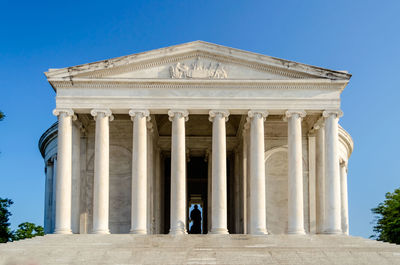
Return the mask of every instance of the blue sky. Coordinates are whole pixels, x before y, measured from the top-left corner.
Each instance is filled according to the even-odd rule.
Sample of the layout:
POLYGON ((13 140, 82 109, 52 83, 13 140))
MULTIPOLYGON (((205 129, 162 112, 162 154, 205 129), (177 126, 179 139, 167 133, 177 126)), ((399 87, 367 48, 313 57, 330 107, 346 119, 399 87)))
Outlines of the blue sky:
POLYGON ((55 106, 54 93, 43 73, 49 68, 61 68, 135 53, 196 40, 201 40, 336 70, 347 70, 354 75, 342 95, 342 108, 345 114, 340 123, 354 137, 355 149, 350 160, 348 178, 350 222, 350 234, 368 237, 372 232, 372 215, 369 210, 383 200, 385 193, 400 186, 400 142, 399 138, 400 122, 398 111, 400 92, 400 2, 396 0, 378 1, 164 1, 15 1, 2 0, 0 7, 0 109, 8 116, 0 124, 0 197, 7 197, 14 200, 11 220, 13 227, 26 220, 43 225, 44 185, 44 163, 37 147, 38 138, 56 119, 51 112, 55 106))

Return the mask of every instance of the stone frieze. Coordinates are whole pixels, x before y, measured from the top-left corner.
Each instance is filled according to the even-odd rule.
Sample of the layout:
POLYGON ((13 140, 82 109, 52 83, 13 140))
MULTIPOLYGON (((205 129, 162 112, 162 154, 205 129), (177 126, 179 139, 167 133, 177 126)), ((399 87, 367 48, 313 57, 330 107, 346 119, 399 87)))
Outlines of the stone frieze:
POLYGON ((179 62, 173 66, 170 66, 170 72, 171 78, 176 79, 227 79, 227 73, 223 66, 219 63, 215 63, 207 62, 200 60, 198 57, 193 63, 189 65, 184 63, 179 62))

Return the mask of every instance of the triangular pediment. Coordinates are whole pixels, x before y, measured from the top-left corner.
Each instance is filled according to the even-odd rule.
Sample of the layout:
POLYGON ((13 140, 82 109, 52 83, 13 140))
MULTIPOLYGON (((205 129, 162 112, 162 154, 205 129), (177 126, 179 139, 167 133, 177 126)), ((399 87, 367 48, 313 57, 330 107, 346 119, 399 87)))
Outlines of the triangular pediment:
POLYGON ((352 76, 344 71, 335 71, 254 53, 200 41, 188 43, 107 60, 60 69, 50 69, 46 74, 49 80, 72 79, 152 79, 191 79, 200 80, 204 79, 211 80, 276 80, 299 79, 317 79, 348 80, 352 76))

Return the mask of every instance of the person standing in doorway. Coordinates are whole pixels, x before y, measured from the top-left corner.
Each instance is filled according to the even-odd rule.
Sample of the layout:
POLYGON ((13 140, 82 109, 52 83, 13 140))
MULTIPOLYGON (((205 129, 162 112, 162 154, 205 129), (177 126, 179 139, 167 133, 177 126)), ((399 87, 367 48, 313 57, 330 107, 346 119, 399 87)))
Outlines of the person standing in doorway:
POLYGON ((190 218, 193 222, 193 224, 189 232, 191 234, 201 234, 201 219, 202 221, 201 212, 198 208, 198 205, 194 205, 194 209, 192 210, 190 214, 190 218))

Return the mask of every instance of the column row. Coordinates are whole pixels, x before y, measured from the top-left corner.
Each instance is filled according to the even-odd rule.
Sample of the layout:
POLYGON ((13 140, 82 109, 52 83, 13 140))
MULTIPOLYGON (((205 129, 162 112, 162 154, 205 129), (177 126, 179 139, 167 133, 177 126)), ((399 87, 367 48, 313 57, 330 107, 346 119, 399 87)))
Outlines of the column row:
MULTIPOLYGON (((93 219, 93 233, 109 234, 109 122, 113 120, 113 115, 109 109, 95 109, 90 112, 96 121, 94 175, 93 219)), ((130 110, 129 114, 133 122, 132 180, 131 233, 140 234, 147 234, 147 132, 146 123, 150 118, 148 110, 130 110)), ((171 150, 171 197, 170 234, 186 234, 186 170, 185 125, 189 114, 187 110, 171 110, 167 112, 172 123, 171 150)), ((250 126, 250 188, 251 192, 250 205, 251 218, 250 229, 250 234, 267 234, 266 224, 264 140, 264 122, 269 113, 264 110, 252 110, 247 113, 250 126)), ((226 131, 225 124, 228 119, 229 111, 225 110, 210 110, 208 119, 213 123, 212 130, 212 178, 211 233, 220 234, 227 234, 227 189, 226 154, 226 131)), ((304 234, 303 189, 302 146, 302 135, 301 122, 306 113, 301 110, 288 110, 285 115, 288 125, 288 234, 304 234)), ((56 109, 53 113, 59 117, 58 142, 58 157, 56 197, 56 216, 55 233, 64 234, 71 233, 71 171, 72 121, 75 117, 72 109, 56 109)), ((341 219, 340 210, 340 188, 340 184, 337 149, 338 133, 337 112, 325 112, 326 122, 324 156, 326 163, 324 171, 326 178, 325 187, 330 187, 325 192, 324 205, 326 216, 326 233, 335 233, 339 231, 341 219)))

